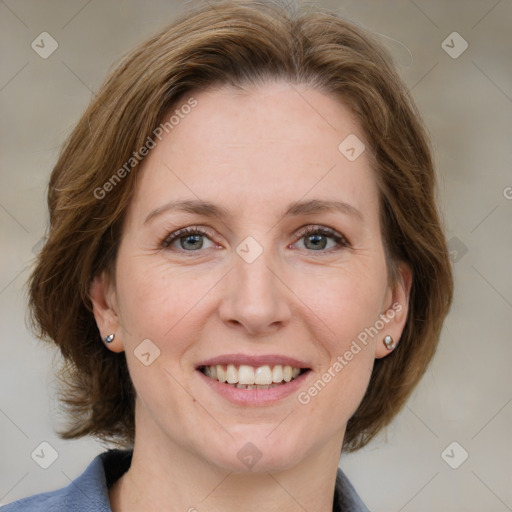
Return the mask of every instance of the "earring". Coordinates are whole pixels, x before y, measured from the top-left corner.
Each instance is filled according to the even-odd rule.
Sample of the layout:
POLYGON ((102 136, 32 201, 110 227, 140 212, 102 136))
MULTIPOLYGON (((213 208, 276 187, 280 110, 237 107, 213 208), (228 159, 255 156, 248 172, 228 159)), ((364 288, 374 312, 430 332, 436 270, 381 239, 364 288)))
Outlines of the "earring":
POLYGON ((386 335, 383 340, 384 345, 385 345, 388 350, 393 350, 395 347, 396 346, 393 339, 390 335, 386 335))
POLYGON ((114 340, 115 336, 115 334, 113 333, 103 338, 103 340, 105 344, 109 344, 114 340))

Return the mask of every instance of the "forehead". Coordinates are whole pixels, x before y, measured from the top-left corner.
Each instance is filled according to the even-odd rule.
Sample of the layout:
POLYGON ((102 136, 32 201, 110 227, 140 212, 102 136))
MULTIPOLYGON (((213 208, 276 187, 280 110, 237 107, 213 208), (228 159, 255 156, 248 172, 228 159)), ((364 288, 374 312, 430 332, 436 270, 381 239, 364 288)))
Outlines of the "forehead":
POLYGON ((337 98, 307 87, 279 82, 255 86, 240 90, 227 86, 204 91, 195 91, 183 97, 164 118, 164 122, 174 114, 172 127, 149 153, 142 165, 141 174, 133 202, 141 214, 171 199, 202 199, 242 209, 265 207, 265 211, 280 209, 283 203, 290 203, 302 197, 351 202, 357 209, 363 209, 377 201, 376 183, 365 151, 352 162, 339 148, 345 139, 361 145, 355 149, 359 152, 363 146, 364 136, 358 123, 347 107, 337 98), (197 102, 193 108, 180 109, 192 98, 197 102))

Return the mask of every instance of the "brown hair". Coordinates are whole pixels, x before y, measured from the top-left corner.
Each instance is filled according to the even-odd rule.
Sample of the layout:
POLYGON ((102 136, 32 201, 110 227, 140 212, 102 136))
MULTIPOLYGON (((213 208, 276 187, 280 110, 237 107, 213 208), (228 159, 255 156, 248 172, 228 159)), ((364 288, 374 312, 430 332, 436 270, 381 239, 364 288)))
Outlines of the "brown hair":
POLYGON ((365 445, 397 414, 426 369, 434 353, 453 292, 452 276, 446 243, 435 202, 436 182, 428 139, 411 96, 398 76, 388 54, 365 31, 325 10, 261 1, 223 1, 197 7, 129 53, 107 78, 65 144, 50 179, 48 197, 50 216, 49 234, 30 279, 30 303, 33 325, 39 337, 52 339, 64 356, 62 399, 71 423, 59 434, 64 438, 75 438, 90 434, 123 446, 134 442, 134 393, 124 353, 115 354, 104 347, 92 312, 89 289, 93 277, 104 270, 113 275, 124 214, 135 189, 139 153, 165 117, 188 93, 218 85, 241 87, 271 78, 310 86, 341 99, 351 109, 363 129, 381 193, 381 220, 384 243, 390 262, 407 262, 413 274, 408 317, 398 348, 389 356, 376 361, 369 386, 360 406, 348 423, 344 443, 345 450, 355 450, 365 445))

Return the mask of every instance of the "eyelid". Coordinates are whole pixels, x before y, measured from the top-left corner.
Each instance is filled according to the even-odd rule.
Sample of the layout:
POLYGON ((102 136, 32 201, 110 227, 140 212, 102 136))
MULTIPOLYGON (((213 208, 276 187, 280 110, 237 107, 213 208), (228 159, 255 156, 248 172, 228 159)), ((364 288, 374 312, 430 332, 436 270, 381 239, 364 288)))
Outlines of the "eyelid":
MULTIPOLYGON (((161 241, 160 245, 164 248, 169 248, 172 243, 182 237, 188 235, 200 234, 205 236, 215 243, 213 239, 213 233, 210 228, 198 226, 190 226, 181 228, 172 232, 167 234, 161 241)), ((180 251, 183 252, 195 252, 193 251, 180 251)))
MULTIPOLYGON (((331 237, 335 240, 337 244, 343 247, 352 247, 350 240, 343 234, 334 229, 327 226, 321 225, 309 225, 302 228, 296 233, 295 237, 301 238, 309 234, 319 233, 323 235, 331 237)), ((320 252, 328 252, 326 251, 317 251, 320 252)))

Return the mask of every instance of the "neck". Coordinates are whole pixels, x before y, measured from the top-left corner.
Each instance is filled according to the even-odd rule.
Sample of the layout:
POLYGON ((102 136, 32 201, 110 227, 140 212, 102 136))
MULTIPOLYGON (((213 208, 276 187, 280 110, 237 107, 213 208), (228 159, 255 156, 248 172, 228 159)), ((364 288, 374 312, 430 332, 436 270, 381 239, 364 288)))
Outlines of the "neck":
POLYGON ((140 512, 148 510, 159 512, 188 511, 231 512, 243 510, 248 512, 314 510, 320 512, 332 512, 336 474, 343 435, 320 447, 293 467, 280 471, 253 470, 247 473, 231 472, 216 466, 174 442, 157 429, 150 433, 143 426, 137 430, 145 435, 136 435, 131 467, 109 490, 112 512, 140 512))

